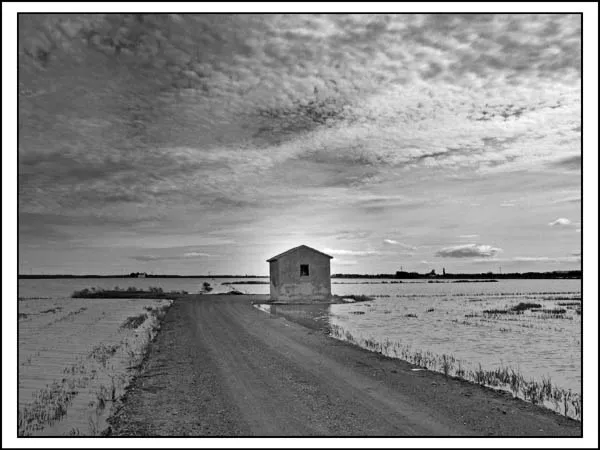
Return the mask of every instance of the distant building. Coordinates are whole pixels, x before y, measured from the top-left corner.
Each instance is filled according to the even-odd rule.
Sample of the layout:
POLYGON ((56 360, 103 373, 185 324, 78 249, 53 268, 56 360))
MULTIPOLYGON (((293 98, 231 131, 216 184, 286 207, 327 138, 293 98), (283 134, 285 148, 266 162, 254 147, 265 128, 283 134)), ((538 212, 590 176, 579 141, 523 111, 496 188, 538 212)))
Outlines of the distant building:
POLYGON ((304 245, 300 245, 267 260, 270 265, 270 296, 272 301, 290 302, 309 302, 327 300, 331 295, 330 261, 333 257, 304 245))

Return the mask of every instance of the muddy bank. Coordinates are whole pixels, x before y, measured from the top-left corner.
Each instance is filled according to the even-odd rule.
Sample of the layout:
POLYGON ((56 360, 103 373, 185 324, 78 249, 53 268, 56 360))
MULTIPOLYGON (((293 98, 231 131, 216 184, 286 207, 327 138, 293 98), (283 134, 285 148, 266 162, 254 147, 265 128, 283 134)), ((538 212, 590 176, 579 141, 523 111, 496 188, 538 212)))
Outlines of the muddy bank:
MULTIPOLYGON (((251 306, 258 296, 203 295, 177 300, 169 311, 159 335, 151 348, 142 373, 131 385, 121 406, 110 419, 112 435, 123 436, 472 436, 581 436, 581 424, 539 407, 483 387, 427 371, 412 371, 414 366, 326 337, 322 321, 312 322, 314 326, 306 327, 278 315, 270 315, 251 306)), ((306 316, 295 320, 309 324, 310 318, 306 316)))

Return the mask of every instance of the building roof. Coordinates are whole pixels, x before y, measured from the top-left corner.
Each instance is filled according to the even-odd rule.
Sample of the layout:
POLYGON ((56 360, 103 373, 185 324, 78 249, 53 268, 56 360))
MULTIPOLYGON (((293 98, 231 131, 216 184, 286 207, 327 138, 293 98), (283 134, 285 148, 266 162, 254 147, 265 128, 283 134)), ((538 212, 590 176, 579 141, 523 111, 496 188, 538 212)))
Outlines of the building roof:
POLYGON ((312 248, 305 245, 300 245, 302 246, 295 247, 277 255, 267 260, 267 262, 271 262, 275 261, 284 256, 292 252, 301 248, 303 248, 324 256, 329 257, 327 258, 333 259, 333 257, 317 250, 312 248))

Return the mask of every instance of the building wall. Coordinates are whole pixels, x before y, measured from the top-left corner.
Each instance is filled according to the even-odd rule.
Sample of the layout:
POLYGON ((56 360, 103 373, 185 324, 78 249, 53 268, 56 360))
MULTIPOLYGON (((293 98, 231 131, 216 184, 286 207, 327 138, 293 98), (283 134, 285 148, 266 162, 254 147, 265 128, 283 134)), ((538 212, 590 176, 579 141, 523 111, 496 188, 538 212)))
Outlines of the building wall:
POLYGON ((279 278, 278 261, 273 261, 269 263, 270 265, 270 298, 273 300, 277 298, 278 294, 279 278))
POLYGON ((274 262, 270 263, 271 281, 271 299, 281 301, 313 301, 324 300, 330 297, 331 293, 330 268, 330 259, 303 247, 283 256, 274 262), (309 268, 309 276, 300 276, 300 268, 301 264, 307 264, 309 268))

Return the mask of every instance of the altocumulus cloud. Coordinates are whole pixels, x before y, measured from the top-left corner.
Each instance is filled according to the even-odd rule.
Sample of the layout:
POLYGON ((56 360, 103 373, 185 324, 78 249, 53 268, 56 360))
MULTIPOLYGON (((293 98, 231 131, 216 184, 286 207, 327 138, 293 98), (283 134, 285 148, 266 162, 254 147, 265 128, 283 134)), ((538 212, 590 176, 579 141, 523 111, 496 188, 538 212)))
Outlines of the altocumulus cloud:
POLYGON ((199 199, 208 204, 216 197, 237 201, 247 198, 264 200, 279 181, 292 173, 304 185, 349 186, 366 183, 383 173, 392 178, 396 172, 383 170, 387 167, 495 169, 553 161, 569 165, 576 164, 579 145, 580 20, 578 15, 318 15, 238 15, 155 14, 23 15, 19 18, 20 165, 20 205, 25 212, 73 211, 85 218, 93 211, 111 217, 110 206, 151 205, 151 211, 165 212, 173 203, 199 199))
POLYGON ((343 256, 365 256, 380 255, 382 252, 372 250, 360 251, 349 250, 339 249, 334 249, 324 248, 324 252, 332 255, 343 256))
POLYGON ((553 221, 548 224, 550 226, 566 226, 571 224, 571 222, 569 219, 565 218, 559 218, 553 221))
POLYGON ((436 253, 436 256, 443 257, 463 258, 480 257, 494 257, 497 253, 502 252, 502 249, 493 247, 489 245, 484 245, 468 244, 466 245, 462 245, 444 248, 440 250, 436 253))

